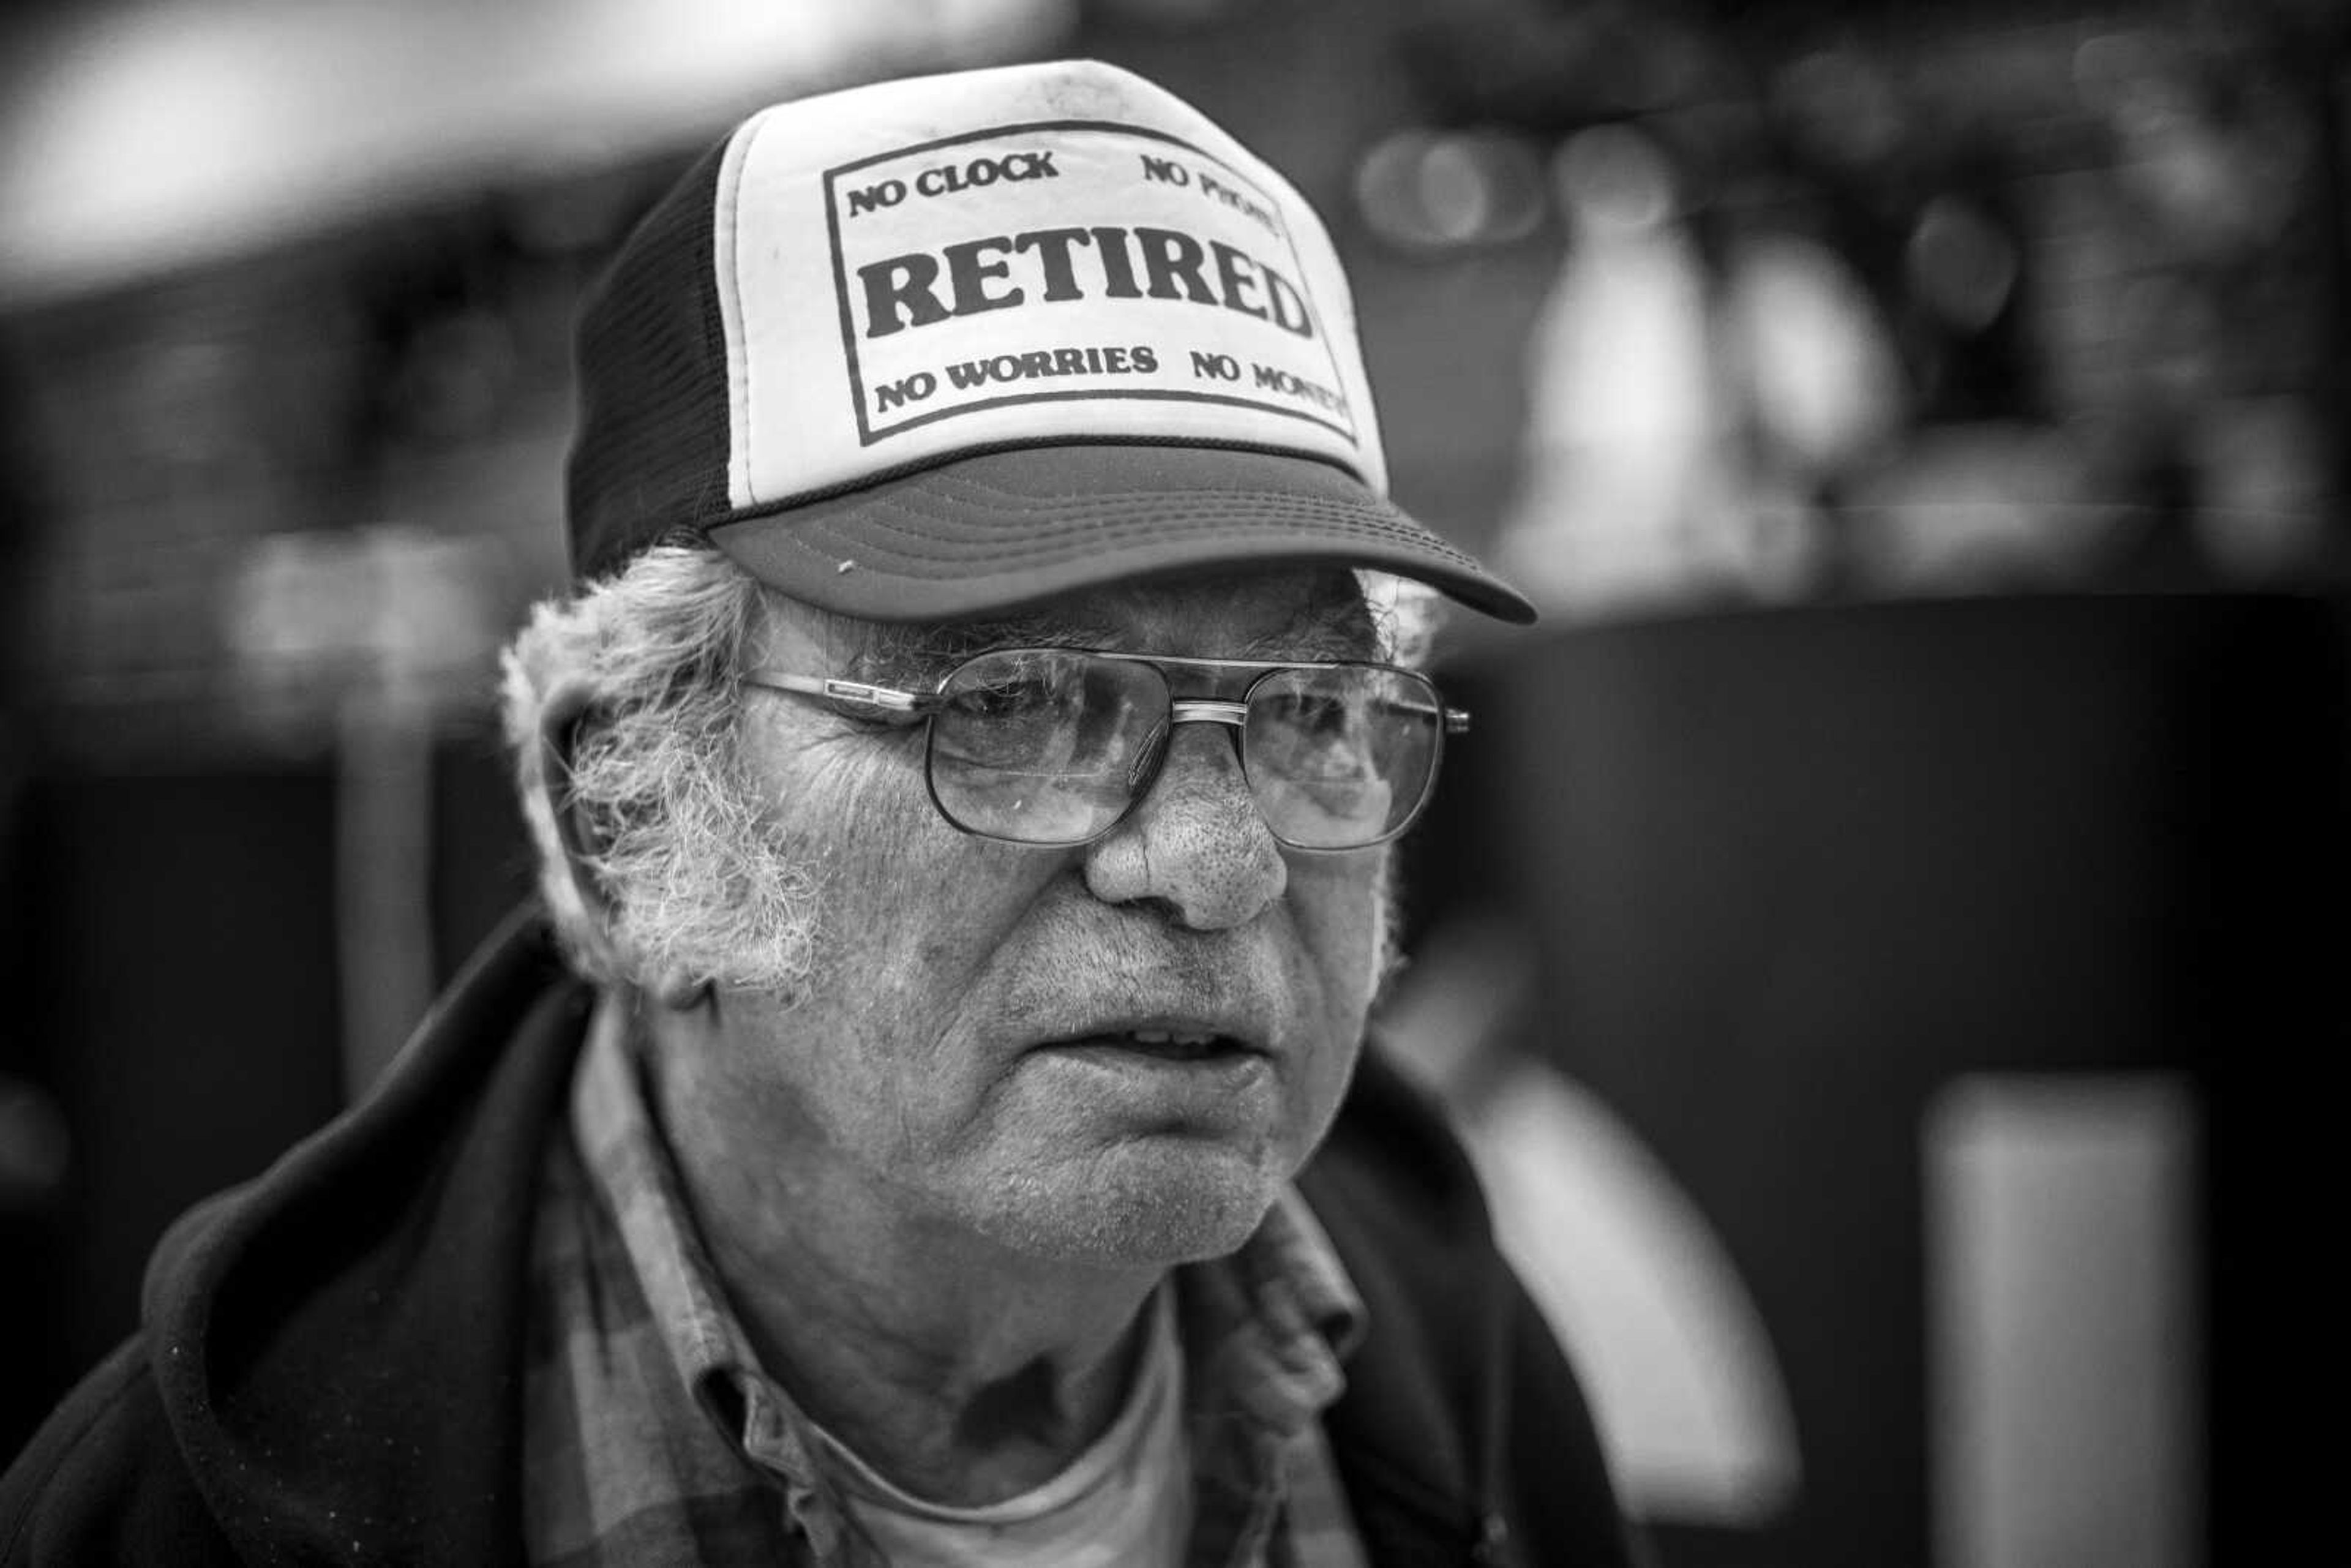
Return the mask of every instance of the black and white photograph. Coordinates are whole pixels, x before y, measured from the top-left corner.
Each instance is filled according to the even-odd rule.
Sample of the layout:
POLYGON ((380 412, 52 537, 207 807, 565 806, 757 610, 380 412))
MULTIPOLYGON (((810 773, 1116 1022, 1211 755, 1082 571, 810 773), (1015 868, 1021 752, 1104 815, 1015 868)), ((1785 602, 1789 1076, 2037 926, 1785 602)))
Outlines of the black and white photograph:
POLYGON ((0 1565, 414 1564, 438 1568, 2217 1568, 2324 1560, 2338 1336, 2325 1232, 2351 906, 2351 5, 2307 0, 26 0, 0 13, 0 1565))

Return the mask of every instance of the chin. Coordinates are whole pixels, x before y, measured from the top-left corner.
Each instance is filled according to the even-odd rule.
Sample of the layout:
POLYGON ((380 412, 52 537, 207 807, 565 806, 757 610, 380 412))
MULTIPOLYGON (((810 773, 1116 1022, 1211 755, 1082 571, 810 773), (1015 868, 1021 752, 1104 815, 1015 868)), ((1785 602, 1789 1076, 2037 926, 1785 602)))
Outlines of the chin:
POLYGON ((1002 1195, 1009 1202, 984 1220, 984 1228, 1015 1250, 1052 1261, 1113 1267, 1168 1267, 1230 1254, 1254 1234, 1288 1178, 1288 1166, 1270 1160, 1263 1150, 1245 1153, 1193 1138, 1149 1138, 1128 1143, 1058 1174, 1058 1179, 1030 1180, 1002 1195))

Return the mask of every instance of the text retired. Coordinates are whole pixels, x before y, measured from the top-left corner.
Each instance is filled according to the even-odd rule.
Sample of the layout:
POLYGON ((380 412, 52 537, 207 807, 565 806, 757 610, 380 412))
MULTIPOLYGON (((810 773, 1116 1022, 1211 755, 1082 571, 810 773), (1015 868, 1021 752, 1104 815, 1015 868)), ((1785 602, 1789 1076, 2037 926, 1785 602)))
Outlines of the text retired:
POLYGON ((1297 286, 1275 269, 1224 241, 1204 241, 1180 230, 1137 225, 1052 228, 965 240, 941 248, 892 256, 856 268, 863 290, 868 339, 1028 303, 1034 289, 1042 303, 1092 298, 1178 300, 1226 308, 1270 322, 1303 339, 1315 335, 1311 313, 1297 286))

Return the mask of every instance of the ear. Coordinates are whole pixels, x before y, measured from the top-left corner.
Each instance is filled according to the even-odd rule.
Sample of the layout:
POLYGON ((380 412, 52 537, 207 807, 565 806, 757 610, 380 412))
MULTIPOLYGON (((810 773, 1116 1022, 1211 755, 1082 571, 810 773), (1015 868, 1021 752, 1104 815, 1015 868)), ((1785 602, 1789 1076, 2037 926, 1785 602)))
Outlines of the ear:
MULTIPOLYGON (((585 683, 571 681, 551 693, 542 711, 538 738, 537 778, 538 804, 553 828, 560 872, 593 933, 593 940, 609 964, 620 965, 610 936, 614 911, 593 866, 602 848, 575 804, 570 788, 576 747, 595 713, 591 692, 585 683)), ((665 972, 651 980, 646 989, 657 1003, 674 1010, 688 1010, 712 998, 710 982, 678 972, 665 972)))
POLYGON ((542 707, 538 738, 538 766, 534 784, 539 805, 553 826, 563 874, 580 905, 600 933, 608 929, 612 910, 591 865, 599 848, 576 808, 570 787, 574 752, 586 722, 593 716, 592 692, 586 682, 573 680, 556 688, 542 707))

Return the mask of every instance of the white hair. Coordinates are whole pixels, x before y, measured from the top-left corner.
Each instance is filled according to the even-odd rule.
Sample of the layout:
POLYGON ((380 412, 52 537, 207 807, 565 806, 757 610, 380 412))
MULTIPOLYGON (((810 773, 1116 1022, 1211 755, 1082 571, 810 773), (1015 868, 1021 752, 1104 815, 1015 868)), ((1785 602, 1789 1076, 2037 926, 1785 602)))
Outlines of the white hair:
POLYGON ((579 971, 596 980, 654 985, 668 979, 791 989, 807 977, 819 903, 811 877, 782 852, 742 768, 737 742, 742 657, 759 623, 762 590, 713 548, 659 545, 572 598, 541 602, 503 655, 503 715, 524 812, 538 853, 538 879, 562 946, 579 971), (541 736, 552 698, 586 687, 566 779, 547 781, 541 736), (590 909, 575 885, 553 810, 559 799, 577 826, 581 864, 604 908, 590 909))
POLYGON ((1436 590, 1417 580, 1378 570, 1358 568, 1355 574, 1372 616, 1381 659, 1412 669, 1426 670, 1435 656, 1437 643, 1446 620, 1447 603, 1436 590))

